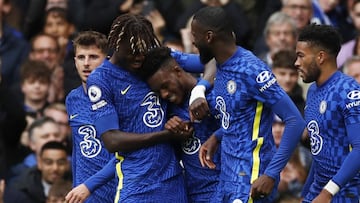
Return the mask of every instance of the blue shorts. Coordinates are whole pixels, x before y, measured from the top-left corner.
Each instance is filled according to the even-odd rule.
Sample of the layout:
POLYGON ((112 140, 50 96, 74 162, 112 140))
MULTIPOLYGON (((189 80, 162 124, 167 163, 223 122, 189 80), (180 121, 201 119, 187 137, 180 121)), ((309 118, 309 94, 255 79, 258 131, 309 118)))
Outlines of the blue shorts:
MULTIPOLYGON (((231 182, 228 182, 220 181, 218 187, 215 197, 211 202, 216 203, 220 202, 225 203, 245 203, 249 201, 250 195, 249 196, 250 192, 251 185, 247 184, 243 184, 231 182)), ((266 203, 273 202, 275 198, 277 185, 276 183, 275 185, 272 193, 264 198, 255 200, 252 202, 257 203, 266 203)))
POLYGON ((156 203, 160 202, 165 203, 171 203, 175 202, 180 203, 188 203, 183 174, 178 175, 164 181, 157 183, 145 186, 141 188, 136 191, 129 191, 124 188, 122 189, 119 202, 134 203, 156 203))

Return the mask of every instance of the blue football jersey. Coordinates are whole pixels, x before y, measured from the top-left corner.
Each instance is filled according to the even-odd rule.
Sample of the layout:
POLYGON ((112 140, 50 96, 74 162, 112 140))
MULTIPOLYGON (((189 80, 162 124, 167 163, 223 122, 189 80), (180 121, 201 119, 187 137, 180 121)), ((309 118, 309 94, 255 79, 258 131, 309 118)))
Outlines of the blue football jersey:
POLYGON ((248 201, 251 184, 254 180, 264 173, 266 166, 268 165, 276 151, 272 134, 272 130, 273 113, 270 107, 277 102, 286 94, 283 89, 279 86, 274 76, 268 66, 249 51, 239 47, 234 55, 222 64, 218 64, 218 68, 214 85, 215 107, 219 112, 221 116, 221 128, 223 135, 222 137, 221 170, 220 180, 226 182, 222 185, 231 185, 225 187, 227 191, 222 192, 238 194, 236 198, 244 201, 248 201))
MULTIPOLYGON (((220 153, 221 147, 219 147, 213 158, 213 160, 216 165, 216 169, 210 169, 206 167, 202 167, 199 158, 199 150, 202 144, 220 127, 219 122, 216 118, 216 111, 211 111, 211 116, 204 119, 200 122, 193 122, 194 131, 194 135, 183 143, 181 146, 181 159, 184 166, 184 171, 188 197, 191 202, 208 202, 212 199, 214 194, 215 194, 219 179, 220 169, 220 153)), ((169 114, 178 116, 186 121, 190 120, 188 108, 189 100, 187 100, 180 106, 171 103, 169 109, 169 114)), ((210 107, 213 102, 213 95, 210 92, 206 97, 210 107)))
MULTIPOLYGON (((91 108, 94 113, 95 125, 100 134, 113 129, 117 129, 121 131, 140 134, 160 131, 164 129, 164 125, 167 105, 153 92, 149 88, 146 83, 124 69, 113 64, 106 60, 102 65, 92 72, 87 81, 89 98, 92 104, 91 108)), ((175 155, 173 147, 169 144, 163 143, 126 153, 118 151, 116 156, 120 162, 116 166, 117 173, 119 178, 117 200, 127 199, 127 195, 134 195, 147 191, 147 185, 155 184, 173 177, 181 173, 181 168, 175 155)))
MULTIPOLYGON (((323 188, 334 176, 338 171, 351 149, 346 129, 346 125, 355 124, 360 124, 360 87, 356 81, 340 72, 336 72, 322 85, 318 86, 314 83, 309 87, 305 109, 305 119, 309 136, 311 141, 311 152, 313 156, 313 181, 304 200, 309 201, 315 198, 323 188)), ((359 182, 359 176, 357 176, 346 184, 334 197, 334 200, 338 196, 348 197, 353 196, 358 196, 357 188, 360 187, 359 182)), ((342 202, 348 202, 344 200, 342 202)))
MULTIPOLYGON (((81 86, 71 91, 66 98, 66 106, 69 117, 69 121, 72 131, 72 139, 73 143, 72 158, 73 186, 77 186, 82 183, 91 176, 103 168, 114 155, 108 152, 100 138, 100 136, 97 132, 94 125, 93 113, 90 108, 90 101, 82 86, 81 86)), ((113 202, 115 196, 117 181, 115 172, 113 179, 97 189, 90 195, 86 202, 113 202)))

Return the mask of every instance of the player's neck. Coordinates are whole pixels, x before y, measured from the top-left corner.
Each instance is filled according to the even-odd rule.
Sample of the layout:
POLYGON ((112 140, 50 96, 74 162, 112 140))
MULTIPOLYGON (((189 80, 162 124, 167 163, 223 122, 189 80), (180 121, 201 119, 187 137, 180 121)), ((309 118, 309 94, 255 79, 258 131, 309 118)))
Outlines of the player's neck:
POLYGON ((87 87, 85 82, 83 82, 82 85, 83 89, 85 93, 86 95, 87 93, 87 87))
POLYGON ((325 69, 323 69, 319 77, 316 81, 317 86, 321 86, 323 84, 338 70, 337 67, 335 67, 331 65, 330 65, 325 69))
POLYGON ((220 45, 215 47, 214 52, 213 51, 216 60, 218 64, 222 64, 226 61, 232 56, 233 56, 237 49, 237 48, 236 44, 230 43, 232 44, 220 44, 220 45))

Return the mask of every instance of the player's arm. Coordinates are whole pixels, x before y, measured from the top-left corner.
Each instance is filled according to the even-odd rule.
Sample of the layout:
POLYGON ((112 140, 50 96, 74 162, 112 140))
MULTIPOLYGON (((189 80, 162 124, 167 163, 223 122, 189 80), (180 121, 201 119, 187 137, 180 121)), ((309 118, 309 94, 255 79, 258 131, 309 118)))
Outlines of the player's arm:
POLYGON ((221 128, 217 130, 206 140, 206 142, 202 144, 199 150, 199 159, 202 166, 203 167, 207 166, 207 167, 211 169, 215 169, 216 167, 215 163, 213 161, 214 154, 215 154, 221 141, 223 133, 222 132, 222 128, 221 128))
MULTIPOLYGON (((138 133, 126 132, 120 131, 119 120, 117 114, 114 110, 114 107, 110 108, 107 108, 111 111, 108 114, 100 117, 95 121, 96 130, 101 136, 101 138, 104 143, 106 149, 110 152, 117 152, 119 151, 124 152, 128 152, 155 145, 155 144, 172 141, 182 141, 186 139, 192 135, 192 128, 185 129, 187 128, 182 129, 183 134, 172 133, 171 131, 167 130, 158 131, 149 133, 138 133)), ((135 123, 132 125, 136 125, 135 123)))
POLYGON ((185 140, 193 134, 193 128, 189 128, 184 126, 182 130, 180 130, 184 133, 174 133, 168 130, 165 130, 148 133, 138 133, 124 132, 119 130, 117 115, 112 113, 111 115, 105 116, 96 121, 95 125, 107 150, 111 152, 118 152, 116 151, 127 152, 134 151, 142 148, 152 146, 156 144, 161 143, 173 141, 181 141, 185 140))
POLYGON ((280 117, 285 123, 285 127, 282 139, 280 145, 271 161, 267 167, 263 175, 258 178, 252 185, 251 194, 252 198, 260 198, 261 196, 270 194, 274 186, 275 181, 279 175, 281 171, 285 166, 298 143, 302 135, 305 126, 305 122, 302 117, 300 112, 292 101, 286 93, 280 100, 271 107, 274 113, 280 117))
POLYGON ((197 120, 201 120, 205 117, 209 115, 210 111, 209 108, 208 103, 205 97, 205 92, 211 88, 213 84, 215 75, 216 73, 216 63, 215 59, 210 60, 205 66, 205 69, 203 77, 192 90, 191 93, 189 101, 189 112, 191 121, 197 120))
POLYGON ((346 184, 357 175, 360 169, 360 162, 358 161, 360 158, 360 136, 357 135, 360 131, 360 123, 346 125, 346 130, 348 138, 352 148, 350 152, 345 159, 340 168, 336 174, 326 185, 321 192, 317 199, 324 198, 331 198, 346 184))
POLYGON ((103 142, 106 148, 111 152, 115 152, 119 151, 124 152, 129 152, 137 150, 157 144, 166 142, 175 141, 177 142, 185 140, 192 135, 192 130, 183 129, 182 132, 184 133, 173 133, 168 130, 164 130, 156 132, 139 134, 137 133, 130 133, 117 130, 111 130, 104 132, 101 136, 103 142))
POLYGON ((116 160, 114 156, 100 171, 90 177, 82 184, 81 184, 74 188, 67 194, 65 198, 67 202, 68 203, 81 203, 85 201, 90 195, 92 193, 98 188, 114 178, 115 178, 115 168, 116 160))
POLYGON ((201 63, 200 58, 198 54, 193 54, 185 53, 171 49, 171 55, 176 61, 185 71, 193 73, 203 73, 204 71, 204 64, 201 63))

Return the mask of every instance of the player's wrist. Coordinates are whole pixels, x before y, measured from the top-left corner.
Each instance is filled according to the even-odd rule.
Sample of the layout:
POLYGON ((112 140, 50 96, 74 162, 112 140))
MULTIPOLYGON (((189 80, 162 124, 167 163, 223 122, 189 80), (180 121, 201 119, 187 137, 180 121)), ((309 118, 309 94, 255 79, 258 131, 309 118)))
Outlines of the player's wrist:
POLYGON ((199 80, 200 81, 196 84, 198 85, 202 85, 205 86, 205 91, 210 89, 212 85, 211 84, 208 80, 204 79, 203 79, 199 80))
POLYGON ((324 186, 326 187, 322 188, 327 191, 333 196, 340 190, 340 188, 336 183, 331 180, 324 186))
POLYGON ((199 98, 204 98, 205 100, 205 95, 206 87, 203 85, 197 85, 192 89, 191 94, 189 101, 189 105, 191 105, 193 101, 194 101, 199 98))

